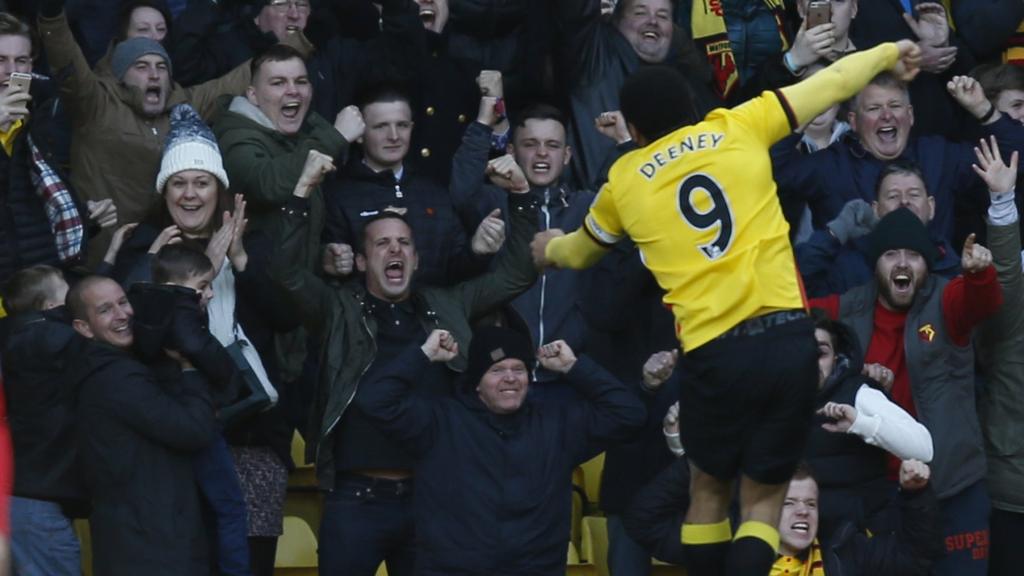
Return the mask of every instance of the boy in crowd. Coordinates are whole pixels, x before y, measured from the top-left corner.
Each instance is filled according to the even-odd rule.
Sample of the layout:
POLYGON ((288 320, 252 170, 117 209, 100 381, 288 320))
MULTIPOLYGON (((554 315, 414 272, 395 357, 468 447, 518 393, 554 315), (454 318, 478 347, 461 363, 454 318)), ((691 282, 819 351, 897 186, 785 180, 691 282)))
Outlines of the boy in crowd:
MULTIPOLYGON (((129 298, 135 312, 135 347, 138 354, 157 371, 171 364, 163 350, 177 350, 194 365, 210 384, 215 408, 221 408, 231 403, 238 395, 234 366, 227 352, 208 330, 206 307, 213 297, 214 268, 208 257, 200 250, 187 244, 169 244, 161 248, 152 259, 152 283, 136 283, 129 289, 129 298)), ((194 456, 195 478, 202 495, 212 509, 216 527, 216 557, 220 573, 233 576, 251 574, 247 538, 247 520, 245 503, 237 473, 223 434, 215 434, 211 443, 194 456)))
POLYGON ((36 265, 14 273, 3 288, 4 307, 10 316, 11 330, 3 351, 3 372, 8 414, 17 471, 10 505, 12 554, 15 573, 67 575, 78 574, 80 570, 79 544, 70 518, 84 515, 85 494, 75 464, 76 455, 74 389, 66 371, 76 358, 81 343, 72 329, 63 306, 68 285, 59 269, 46 265, 36 265))

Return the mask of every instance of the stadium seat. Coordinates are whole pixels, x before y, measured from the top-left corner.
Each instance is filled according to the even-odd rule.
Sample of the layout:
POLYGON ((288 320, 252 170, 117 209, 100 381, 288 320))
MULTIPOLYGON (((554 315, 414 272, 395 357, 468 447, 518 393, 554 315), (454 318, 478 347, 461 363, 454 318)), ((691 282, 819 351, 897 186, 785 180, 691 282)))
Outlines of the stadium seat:
POLYGON ((288 488, 317 488, 317 483, 314 464, 305 464, 305 453, 306 445, 304 440, 297 430, 294 431, 291 446, 291 455, 296 467, 294 471, 289 475, 288 488))
POLYGON ((602 452, 590 460, 582 464, 583 485, 590 507, 585 513, 590 514, 596 513, 600 508, 599 504, 601 480, 605 457, 605 453, 602 452))
POLYGON ((310 526, 301 518, 293 516, 285 516, 283 533, 278 542, 275 564, 274 576, 317 576, 318 570, 317 541, 310 526))
POLYGON ((599 576, 609 576, 607 561, 608 542, 607 527, 607 519, 603 517, 591 516, 585 516, 582 520, 582 541, 580 551, 581 559, 587 563, 595 565, 599 576))
POLYGON ((76 519, 73 523, 74 529, 80 545, 81 565, 83 576, 92 576, 92 564, 91 535, 89 523, 87 519, 76 519))

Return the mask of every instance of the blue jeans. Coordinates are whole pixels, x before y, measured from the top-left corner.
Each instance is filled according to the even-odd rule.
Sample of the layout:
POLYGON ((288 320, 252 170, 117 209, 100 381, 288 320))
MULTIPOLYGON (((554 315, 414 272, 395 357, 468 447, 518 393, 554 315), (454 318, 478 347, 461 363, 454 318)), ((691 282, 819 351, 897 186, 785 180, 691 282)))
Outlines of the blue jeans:
POLYGON ((10 505, 11 546, 13 559, 13 575, 18 576, 77 576, 81 574, 81 564, 79 543, 71 522, 63 513, 60 506, 53 502, 16 497, 11 497, 10 505))
POLYGON ((212 511, 216 525, 216 554, 217 566, 221 574, 228 576, 251 576, 246 505, 232 456, 222 435, 218 433, 210 444, 194 456, 193 463, 194 473, 200 492, 212 511))
POLYGON ((386 562, 389 576, 412 576, 415 568, 414 520, 413 505, 412 480, 392 481, 339 473, 334 490, 328 492, 325 498, 319 544, 319 572, 321 576, 373 576, 382 561, 386 562))
POLYGON ((610 576, 649 576, 651 569, 651 554, 630 538, 623 526, 620 515, 608 515, 607 519, 608 539, 608 567, 610 576))

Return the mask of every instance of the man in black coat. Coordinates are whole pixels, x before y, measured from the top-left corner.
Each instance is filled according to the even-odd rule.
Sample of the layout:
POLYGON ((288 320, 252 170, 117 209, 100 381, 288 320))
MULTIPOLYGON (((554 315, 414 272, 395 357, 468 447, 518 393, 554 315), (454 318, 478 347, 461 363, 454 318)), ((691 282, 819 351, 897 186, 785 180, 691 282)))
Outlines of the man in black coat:
POLYGON ((73 318, 72 327, 91 342, 78 368, 79 402, 79 455, 93 508, 90 524, 93 546, 93 573, 108 575, 202 575, 210 573, 191 455, 209 443, 215 430, 214 414, 205 381, 182 355, 168 351, 181 368, 159 376, 131 355, 133 310, 122 288, 108 278, 86 277, 67 294, 67 306, 73 318))
POLYGON ((549 575, 564 574, 571 512, 571 478, 573 469, 611 443, 633 432, 644 423, 645 408, 636 395, 586 357, 577 358, 563 340, 542 346, 536 355, 543 367, 560 373, 575 386, 583 401, 568 404, 540 403, 528 400, 529 366, 534 356, 528 336, 506 328, 486 327, 475 331, 470 348, 468 365, 454 398, 426 398, 413 392, 433 362, 445 362, 455 357, 459 347, 449 332, 435 329, 421 347, 412 346, 357 398, 358 405, 383 431, 406 445, 415 456, 415 510, 417 541, 417 574, 424 576, 463 574, 509 575, 514 574, 549 575))

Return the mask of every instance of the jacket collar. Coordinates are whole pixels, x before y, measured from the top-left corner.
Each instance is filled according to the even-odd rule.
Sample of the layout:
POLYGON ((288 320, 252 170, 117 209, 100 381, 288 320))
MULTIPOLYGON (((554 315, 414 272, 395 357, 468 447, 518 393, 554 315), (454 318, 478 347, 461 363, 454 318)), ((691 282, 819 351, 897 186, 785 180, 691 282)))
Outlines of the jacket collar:
POLYGON ((229 107, 229 111, 237 114, 254 122, 262 127, 275 132, 277 131, 272 122, 260 109, 251 103, 243 96, 236 96, 231 101, 229 107))

